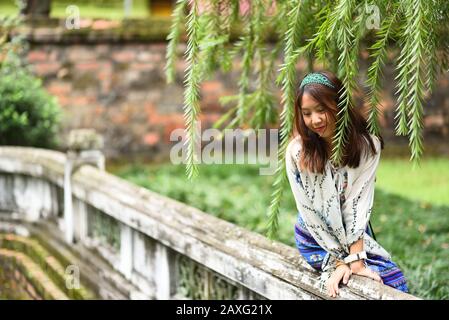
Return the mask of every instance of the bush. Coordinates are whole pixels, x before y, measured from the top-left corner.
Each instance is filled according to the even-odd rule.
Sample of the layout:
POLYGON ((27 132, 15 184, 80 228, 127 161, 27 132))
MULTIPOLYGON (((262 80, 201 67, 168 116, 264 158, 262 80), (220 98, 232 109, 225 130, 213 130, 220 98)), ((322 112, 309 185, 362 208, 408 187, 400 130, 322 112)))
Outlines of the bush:
POLYGON ((55 98, 48 94, 42 86, 41 81, 18 63, 10 61, 2 64, 0 71, 0 145, 14 145, 53 148, 57 146, 57 142, 56 135, 58 130, 60 119, 60 109, 55 100, 55 98))

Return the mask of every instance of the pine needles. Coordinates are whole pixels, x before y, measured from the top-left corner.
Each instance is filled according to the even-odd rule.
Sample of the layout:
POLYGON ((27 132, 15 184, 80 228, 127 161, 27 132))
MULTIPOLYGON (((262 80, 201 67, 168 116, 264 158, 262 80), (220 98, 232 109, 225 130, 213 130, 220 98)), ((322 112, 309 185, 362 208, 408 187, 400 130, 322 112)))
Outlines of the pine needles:
POLYGON ((309 69, 313 69, 313 62, 318 61, 338 75, 343 83, 342 97, 337 118, 337 125, 331 161, 338 163, 342 160, 342 153, 347 141, 347 131, 349 124, 348 110, 354 107, 353 98, 358 89, 357 84, 359 70, 358 59, 364 49, 361 44, 368 45, 371 63, 368 69, 366 84, 368 88, 367 101, 369 105, 368 120, 370 133, 379 134, 380 99, 383 69, 390 51, 400 50, 396 63, 396 134, 409 136, 411 160, 418 161, 424 150, 422 133, 425 99, 431 91, 437 77, 442 72, 446 72, 449 65, 448 15, 449 6, 446 0, 337 0, 279 0, 275 2, 271 0, 240 1, 235 0, 178 0, 174 11, 172 28, 168 38, 166 74, 169 84, 175 77, 176 49, 181 38, 181 28, 187 11, 187 49, 185 54, 188 66, 186 71, 184 108, 186 123, 187 149, 187 174, 190 179, 198 174, 197 164, 198 138, 196 129, 200 108, 200 83, 218 70, 226 72, 231 70, 232 59, 239 57, 241 61, 241 71, 236 96, 222 97, 221 103, 231 106, 214 126, 228 128, 241 127, 262 128, 279 120, 275 98, 273 84, 279 85, 282 92, 280 119, 280 143, 276 173, 271 204, 268 213, 268 235, 273 236, 277 230, 279 209, 283 187, 286 183, 285 166, 285 152, 293 127, 294 102, 299 78, 296 67, 299 58, 309 60, 309 69), (368 6, 376 5, 380 13, 380 28, 371 32, 366 26, 368 6), (276 62, 283 47, 284 59, 279 67, 276 62), (235 30, 240 30, 236 41, 232 41, 235 30))

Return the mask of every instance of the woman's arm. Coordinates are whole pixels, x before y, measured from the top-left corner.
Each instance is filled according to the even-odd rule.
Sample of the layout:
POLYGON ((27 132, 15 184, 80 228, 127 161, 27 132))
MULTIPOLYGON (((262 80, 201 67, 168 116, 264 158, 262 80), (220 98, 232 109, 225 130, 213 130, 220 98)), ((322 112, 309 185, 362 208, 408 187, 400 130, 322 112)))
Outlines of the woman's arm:
POLYGON ((314 208, 312 201, 306 189, 307 173, 300 172, 297 165, 298 160, 301 150, 301 146, 299 140, 291 141, 287 148, 285 157, 286 165, 286 172, 295 201, 297 209, 301 214, 303 218, 308 230, 319 245, 327 252, 335 256, 341 255, 341 247, 336 238, 329 230, 325 220, 322 217, 314 208))
MULTIPOLYGON (((351 263, 350 264, 350 269, 353 274, 355 274, 366 277, 370 278, 376 281, 383 282, 381 278, 377 273, 366 267, 364 260, 358 260, 351 263)), ((363 251, 363 239, 360 239, 352 244, 350 247, 350 254, 351 254, 363 251)))
MULTIPOLYGON (((352 226, 359 226, 355 233, 353 229, 347 229, 348 239, 350 244, 349 248, 350 254, 353 254, 364 251, 364 241, 363 237, 367 225, 369 221, 374 195, 375 174, 376 172, 380 156, 380 144, 376 155, 375 155, 362 164, 362 170, 360 176, 355 181, 354 194, 357 194, 357 198, 353 197, 351 200, 353 213, 345 216, 345 222, 352 226), (360 205, 354 205, 358 201, 360 205), (354 210, 356 209, 361 210, 357 212, 354 210), (361 188, 360 186, 363 181, 363 185, 361 188), (363 226, 363 232, 361 229, 363 226)), ((382 282, 381 278, 377 273, 366 267, 364 259, 350 263, 350 268, 352 273, 370 278, 377 281, 382 282)))
MULTIPOLYGON (((364 238, 362 238, 353 243, 350 247, 350 254, 352 254, 360 252, 364 250, 363 239, 364 238)), ((350 264, 351 271, 355 273, 359 271, 365 267, 364 265, 364 261, 363 260, 359 260, 350 264)))
MULTIPOLYGON (((361 157, 359 168, 354 169, 353 174, 356 175, 350 182, 349 192, 346 196, 346 200, 342 208, 342 213, 346 231, 347 241, 350 248, 358 241, 362 239, 369 221, 373 204, 374 196, 376 169, 377 170, 380 158, 380 142, 377 138, 373 138, 377 153, 369 156, 363 155, 361 157)), ((356 245, 353 250, 357 250, 360 245, 356 245)), ((363 249, 363 242, 362 244, 362 251, 363 249)))

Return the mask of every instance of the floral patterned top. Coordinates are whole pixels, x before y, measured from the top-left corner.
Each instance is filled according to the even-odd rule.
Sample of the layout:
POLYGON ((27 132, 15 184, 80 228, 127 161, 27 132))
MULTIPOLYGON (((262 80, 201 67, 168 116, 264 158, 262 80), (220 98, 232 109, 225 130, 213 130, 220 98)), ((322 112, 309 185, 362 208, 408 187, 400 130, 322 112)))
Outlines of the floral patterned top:
POLYGON ((311 173, 307 171, 301 171, 298 166, 302 145, 300 136, 295 137, 288 145, 285 158, 287 174, 298 211, 300 212, 304 225, 319 245, 329 253, 323 262, 322 270, 326 269, 327 265, 335 265, 335 259, 344 259, 349 253, 349 246, 363 237, 366 252, 390 259, 389 253, 365 232, 371 214, 374 197, 375 174, 380 157, 380 141, 376 136, 371 135, 377 152, 374 156, 365 154, 361 156, 359 167, 351 169, 349 166, 335 167, 328 160, 323 174, 311 173))

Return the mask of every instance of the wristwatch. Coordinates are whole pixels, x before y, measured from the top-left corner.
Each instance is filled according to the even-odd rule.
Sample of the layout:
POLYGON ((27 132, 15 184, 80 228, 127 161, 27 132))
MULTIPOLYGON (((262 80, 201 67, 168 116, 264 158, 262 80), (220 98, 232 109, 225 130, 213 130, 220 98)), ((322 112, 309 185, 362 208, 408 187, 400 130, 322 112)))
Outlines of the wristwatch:
POLYGON ((358 260, 367 259, 367 256, 366 251, 362 251, 360 252, 348 255, 345 259, 344 257, 344 263, 348 264, 358 260))

